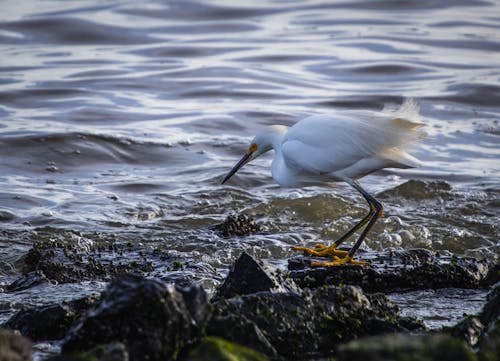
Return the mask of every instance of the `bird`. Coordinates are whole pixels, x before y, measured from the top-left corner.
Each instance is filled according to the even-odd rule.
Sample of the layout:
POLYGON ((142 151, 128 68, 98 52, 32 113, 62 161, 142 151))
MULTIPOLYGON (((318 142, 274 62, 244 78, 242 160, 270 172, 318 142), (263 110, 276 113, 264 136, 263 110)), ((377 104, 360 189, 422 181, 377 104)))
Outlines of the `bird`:
POLYGON ((275 150, 271 166, 272 178, 282 187, 331 186, 338 182, 345 182, 362 195, 369 207, 369 213, 343 235, 330 245, 318 244, 313 248, 303 247, 292 247, 296 251, 301 251, 310 256, 331 257, 329 261, 313 261, 310 266, 338 266, 346 264, 364 265, 369 263, 354 259, 355 254, 370 230, 383 213, 383 205, 360 185, 359 179, 369 174, 385 168, 413 168, 421 166, 422 162, 409 153, 413 146, 427 135, 422 129, 424 125, 419 120, 419 106, 414 99, 405 99, 399 107, 385 107, 381 111, 358 110, 346 110, 328 114, 313 115, 299 121, 290 127, 282 125, 267 126, 254 137, 244 155, 221 181, 223 185, 242 167, 268 151, 275 150), (358 231, 362 232, 348 252, 337 248, 358 231))

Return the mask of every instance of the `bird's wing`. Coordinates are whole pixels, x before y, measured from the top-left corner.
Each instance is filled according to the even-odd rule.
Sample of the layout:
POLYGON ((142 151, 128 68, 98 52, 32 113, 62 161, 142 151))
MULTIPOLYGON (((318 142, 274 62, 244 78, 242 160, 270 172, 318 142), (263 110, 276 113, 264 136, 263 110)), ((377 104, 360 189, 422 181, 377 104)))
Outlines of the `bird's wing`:
POLYGON ((385 150, 396 147, 404 148, 406 144, 413 140, 416 127, 409 127, 413 123, 399 119, 381 119, 353 115, 323 115, 313 116, 300 121, 289 129, 282 144, 282 153, 287 165, 293 168, 315 174, 323 174, 338 171, 347 167, 362 159, 374 156, 385 150))

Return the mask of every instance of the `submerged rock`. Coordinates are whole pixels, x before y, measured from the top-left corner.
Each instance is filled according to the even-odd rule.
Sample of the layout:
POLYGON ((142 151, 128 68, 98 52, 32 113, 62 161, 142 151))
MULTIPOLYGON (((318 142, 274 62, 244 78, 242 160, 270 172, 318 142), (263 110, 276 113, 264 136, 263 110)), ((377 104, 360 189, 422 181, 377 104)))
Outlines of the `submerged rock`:
POLYGON ((290 277, 301 287, 320 287, 324 285, 337 285, 344 284, 358 285, 368 292, 386 292, 408 290, 447 288, 464 288, 475 289, 484 287, 483 281, 487 276, 492 265, 486 260, 479 261, 473 258, 445 255, 422 249, 411 249, 413 250, 379 252, 375 253, 367 252, 359 254, 359 259, 371 261, 369 266, 348 265, 339 267, 310 267, 311 258, 307 257, 297 257, 289 260, 290 277))
POLYGON ((32 341, 55 340, 62 339, 68 330, 79 317, 96 302, 96 298, 90 296, 77 300, 60 304, 54 304, 32 308, 20 311, 13 316, 4 324, 0 327, 5 328, 19 330, 23 336, 29 337, 32 341))
POLYGON ((223 339, 215 337, 206 337, 199 342, 189 353, 185 360, 186 361, 232 361, 236 360, 241 361, 265 361, 269 359, 261 354, 251 349, 241 345, 233 343, 223 339))
POLYGON ((330 286, 313 290, 306 290, 301 293, 285 292, 275 293, 266 291, 219 301, 214 304, 214 313, 207 327, 207 334, 222 337, 235 342, 239 342, 274 357, 270 351, 275 350, 280 357, 287 359, 302 359, 315 356, 331 355, 338 344, 361 336, 392 332, 413 330, 421 328, 421 324, 413 320, 401 318, 396 307, 382 294, 364 294, 360 288, 351 286, 341 287, 330 286))
POLYGON ((473 352, 468 348, 464 342, 447 335, 418 335, 393 334, 389 335, 363 338, 352 341, 338 348, 336 360, 341 361, 418 361, 422 360, 431 361, 475 361, 476 358, 473 352))
POLYGON ((26 338, 10 330, 0 330, 0 361, 32 361, 32 345, 30 341, 26 338))
POLYGON ((223 223, 215 225, 213 229, 215 232, 224 237, 239 236, 247 236, 254 233, 258 232, 260 230, 260 226, 251 218, 243 214, 237 215, 229 215, 223 223))
POLYGON ((102 294, 99 303, 71 329, 64 342, 62 349, 64 353, 89 350, 97 345, 117 341, 122 342, 126 347, 131 360, 165 360, 172 359, 185 346, 198 340, 208 311, 206 294, 201 287, 195 285, 188 289, 184 289, 166 284, 158 280, 147 279, 137 276, 128 275, 112 282, 102 294))
POLYGON ((434 181, 408 180, 408 181, 394 188, 382 192, 377 195, 379 199, 386 199, 395 197, 418 201, 426 199, 433 199, 437 198, 446 199, 450 199, 453 194, 453 190, 450 184, 444 181, 434 181))

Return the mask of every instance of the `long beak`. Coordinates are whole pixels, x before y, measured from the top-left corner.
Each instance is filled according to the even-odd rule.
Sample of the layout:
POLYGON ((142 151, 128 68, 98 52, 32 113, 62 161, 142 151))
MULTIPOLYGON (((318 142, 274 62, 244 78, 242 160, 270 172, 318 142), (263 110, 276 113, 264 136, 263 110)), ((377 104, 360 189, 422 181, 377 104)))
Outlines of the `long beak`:
POLYGON ((228 180, 242 167, 252 159, 252 154, 251 152, 247 152, 240 160, 231 170, 226 176, 222 182, 221 184, 223 184, 228 180))

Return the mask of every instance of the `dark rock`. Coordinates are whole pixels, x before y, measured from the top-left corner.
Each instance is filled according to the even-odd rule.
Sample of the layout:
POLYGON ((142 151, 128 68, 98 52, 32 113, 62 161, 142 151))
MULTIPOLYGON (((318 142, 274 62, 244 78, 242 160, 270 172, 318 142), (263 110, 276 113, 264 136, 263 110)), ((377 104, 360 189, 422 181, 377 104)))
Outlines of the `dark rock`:
POLYGON ((488 294, 487 301, 480 316, 482 322, 485 326, 485 331, 481 337, 478 344, 478 350, 479 348, 478 356, 481 361, 496 361, 500 359, 500 287, 500 283, 497 283, 493 290, 488 294))
POLYGON ((254 233, 260 231, 260 226, 251 218, 243 214, 237 215, 229 215, 223 223, 215 225, 212 229, 217 233, 223 237, 240 236, 247 236, 254 233))
POLYGON ((338 349, 336 360, 339 361, 418 361, 422 360, 431 361, 475 361, 476 357, 463 341, 447 335, 414 335, 392 334, 390 335, 370 337, 358 339, 341 346, 338 349))
POLYGON ((43 227, 24 236, 33 246, 22 259, 19 265, 24 275, 6 288, 10 293, 33 287, 43 282, 59 283, 76 283, 95 280, 109 281, 118 276, 125 274, 136 274, 151 277, 161 278, 167 282, 188 286, 197 281, 205 279, 209 275, 216 279, 220 278, 217 270, 209 264, 190 259, 180 257, 178 252, 158 247, 145 246, 139 242, 116 242, 116 235, 105 233, 97 233, 85 234, 75 231, 69 231, 47 227, 43 227))
POLYGON ((129 361, 129 356, 125 346, 122 343, 116 342, 108 344, 100 345, 86 352, 82 352, 71 354, 72 355, 64 354, 58 355, 50 357, 44 361, 129 361))
POLYGON ((484 325, 489 325, 495 322, 500 316, 500 282, 495 285, 495 286, 490 292, 487 297, 487 301, 480 315, 481 321, 484 325))
POLYGON ((127 261, 123 263, 116 262, 117 257, 101 257, 99 253, 109 252, 104 245, 79 245, 78 242, 70 242, 59 240, 44 240, 36 242, 24 258, 23 272, 27 273, 35 271, 42 272, 48 279, 62 283, 74 283, 86 280, 104 279, 108 279, 112 276, 128 273, 143 273, 150 272, 154 269, 149 261, 140 262, 136 261, 127 261))
POLYGON ((418 201, 426 199, 431 199, 440 198, 445 200, 453 198, 453 190, 450 184, 444 181, 432 181, 428 182, 419 180, 410 180, 394 188, 381 192, 376 196, 381 199, 402 198, 418 201))
POLYGON ((371 261, 369 266, 348 265, 337 267, 310 267, 310 258, 298 257, 289 260, 290 277, 301 287, 319 287, 325 285, 337 285, 344 284, 358 285, 368 292, 386 292, 406 290, 448 288, 452 287, 474 289, 483 287, 482 281, 487 275, 492 266, 487 260, 479 261, 473 258, 459 257, 448 255, 441 255, 428 250, 421 249, 381 252, 359 252, 359 259, 371 261))
POLYGON ((20 311, 10 318, 2 327, 6 328, 19 330, 23 336, 29 337, 33 341, 53 340, 62 339, 70 327, 97 299, 89 296, 81 299, 61 304, 54 304, 42 306, 20 311))
POLYGON ((10 284, 6 288, 7 292, 15 292, 24 290, 38 285, 49 281, 42 272, 37 270, 38 271, 32 271, 22 276, 10 284))
POLYGON ((222 300, 214 304, 213 315, 207 327, 207 334, 219 336, 232 341, 239 342, 263 352, 269 349, 268 345, 262 343, 262 336, 284 359, 292 359, 331 355, 336 345, 360 336, 422 328, 422 324, 399 317, 397 308, 382 294, 365 295, 360 288, 351 286, 343 287, 334 287, 330 286, 306 291, 302 293, 283 292, 279 293, 263 292, 222 300), (250 329, 249 324, 253 324, 256 331, 249 333, 245 333, 250 329))
POLYGON ((480 361, 498 361, 500 358, 500 319, 497 319, 491 326, 487 333, 482 336, 478 344, 478 357, 480 361))
POLYGON ((235 262, 229 272, 228 275, 222 284, 217 290, 213 298, 213 301, 224 298, 230 298, 235 296, 255 293, 261 291, 269 291, 278 287, 277 282, 270 277, 265 271, 260 264, 245 252, 243 252, 235 262))
POLYGON ((223 339, 215 337, 206 337, 199 342, 189 353, 185 361, 232 361, 236 360, 241 361, 264 361, 269 360, 265 356, 251 349, 241 345, 233 343, 223 339))
POLYGON ((64 355, 64 354, 52 356, 47 359, 43 360, 46 361, 101 361, 94 358, 95 357, 91 357, 86 353, 81 352, 83 353, 79 353, 68 355, 64 355))
POLYGON ((29 340, 13 331, 9 330, 0 330, 0 361, 32 361, 32 345, 29 340))
POLYGON ((97 360, 102 361, 129 361, 129 356, 125 345, 119 342, 115 342, 110 344, 100 345, 93 349, 88 351, 87 353, 89 356, 97 358, 97 360))
POLYGON ((484 329, 484 327, 479 318, 475 316, 468 316, 456 325, 450 328, 444 328, 443 331, 466 342, 470 346, 475 346, 478 342, 481 335, 484 329))
POLYGON ((500 281, 500 263, 496 263, 493 267, 491 267, 487 275, 482 281, 483 285, 486 287, 492 286, 495 284, 500 281))
POLYGON ((206 333, 210 335, 214 335, 228 338, 236 342, 244 343, 247 346, 273 358, 278 358, 278 353, 255 322, 248 319, 242 314, 233 314, 226 313, 222 316, 217 316, 212 318, 207 328, 206 333))
POLYGON ((102 293, 100 302, 70 330, 63 344, 62 349, 64 353, 88 350, 100 344, 119 341, 125 345, 132 361, 137 360, 167 360, 173 358, 183 346, 198 341, 203 325, 197 321, 203 319, 208 311, 206 296, 202 288, 194 285, 192 289, 185 290, 174 286, 165 284, 159 280, 147 279, 137 276, 127 275, 110 283, 106 290, 102 293), (189 310, 197 310, 193 315, 189 310))

